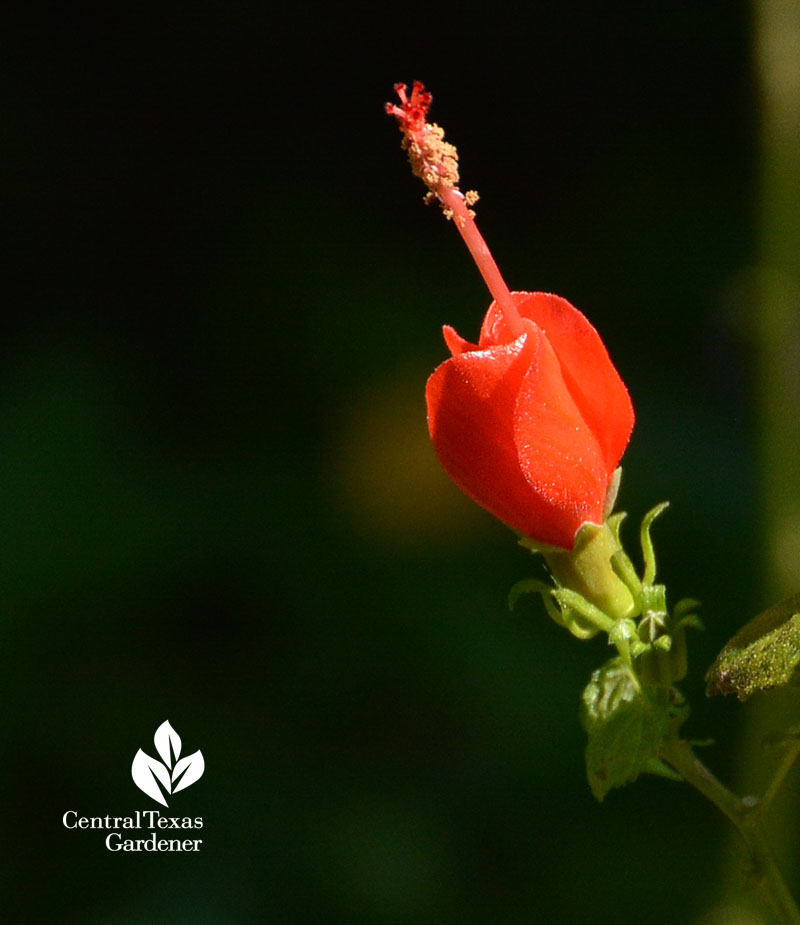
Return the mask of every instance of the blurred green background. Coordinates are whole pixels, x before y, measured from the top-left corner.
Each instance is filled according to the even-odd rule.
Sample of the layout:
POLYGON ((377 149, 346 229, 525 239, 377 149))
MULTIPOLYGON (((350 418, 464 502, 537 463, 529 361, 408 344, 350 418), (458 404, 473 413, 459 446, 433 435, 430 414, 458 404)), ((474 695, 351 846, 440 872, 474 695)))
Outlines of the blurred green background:
POLYGON ((578 644, 531 601, 509 615, 504 599, 511 583, 540 571, 503 527, 463 498, 439 470, 426 436, 424 378, 447 355, 439 330, 445 322, 474 339, 489 298, 455 232, 422 199, 383 107, 395 81, 424 80, 435 94, 433 115, 460 149, 464 187, 479 189, 478 222, 512 288, 553 290, 579 306, 600 330, 638 409, 620 497, 632 549, 640 516, 661 499, 673 504, 656 529, 661 575, 671 595, 702 598, 708 630, 693 640, 691 735, 718 738, 705 757, 725 777, 731 769, 741 706, 704 700, 702 673, 726 639, 764 604, 752 274, 759 257, 759 101, 750 6, 742 2, 564 2, 439 8, 200 2, 190 4, 15 3, 2 14, 4 304, 0 329, 0 598, 2 602, 2 845, 7 921, 102 923, 613 923, 713 921, 727 836, 723 819, 687 787, 651 777, 596 804, 585 783, 577 701, 590 672, 608 656, 602 642, 578 644), (203 779, 173 799, 170 813, 204 817, 201 854, 110 854, 96 832, 65 831, 61 815, 122 815, 156 806, 132 785, 130 762, 166 718, 207 763, 203 779))

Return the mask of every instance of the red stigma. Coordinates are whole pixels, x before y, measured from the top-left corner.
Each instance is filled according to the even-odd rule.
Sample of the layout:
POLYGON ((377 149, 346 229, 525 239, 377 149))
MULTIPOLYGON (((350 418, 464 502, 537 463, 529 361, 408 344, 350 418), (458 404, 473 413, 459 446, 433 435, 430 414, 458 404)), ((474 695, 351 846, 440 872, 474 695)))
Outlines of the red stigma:
POLYGON ((394 89, 400 100, 400 106, 387 102, 385 109, 387 113, 396 117, 403 132, 418 132, 426 125, 428 111, 432 101, 432 94, 426 90, 420 81, 414 81, 410 96, 407 95, 407 85, 400 83, 395 84, 394 89))

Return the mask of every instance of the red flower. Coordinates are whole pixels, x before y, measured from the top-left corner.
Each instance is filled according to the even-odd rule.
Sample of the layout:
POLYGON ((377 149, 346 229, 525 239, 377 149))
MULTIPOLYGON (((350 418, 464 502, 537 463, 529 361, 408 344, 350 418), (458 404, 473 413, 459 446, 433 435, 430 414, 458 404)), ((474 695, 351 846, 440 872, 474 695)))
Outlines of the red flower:
POLYGON ((583 522, 602 524, 610 482, 630 436, 634 419, 630 398, 596 331, 581 313, 562 298, 542 293, 510 292, 476 226, 471 206, 478 198, 475 191, 463 194, 458 187, 458 156, 455 148, 444 140, 444 130, 426 120, 433 97, 420 82, 415 82, 410 93, 404 84, 395 84, 400 104, 386 104, 386 111, 397 119, 412 168, 429 189, 426 201, 438 199, 464 240, 495 300, 486 314, 477 347, 464 340, 451 327, 444 327, 444 337, 453 356, 432 373, 426 388, 429 428, 440 462, 456 484, 483 507, 539 544, 571 550, 583 522))
POLYGON ((578 530, 583 522, 602 523, 609 484, 630 436, 634 420, 630 398, 597 332, 579 311, 561 297, 543 293, 514 292, 510 295, 522 321, 522 332, 516 337, 496 301, 489 306, 477 346, 463 340, 452 327, 444 327, 444 337, 452 355, 429 378, 426 390, 429 429, 439 460, 454 482, 481 506, 534 541, 571 550, 578 530))

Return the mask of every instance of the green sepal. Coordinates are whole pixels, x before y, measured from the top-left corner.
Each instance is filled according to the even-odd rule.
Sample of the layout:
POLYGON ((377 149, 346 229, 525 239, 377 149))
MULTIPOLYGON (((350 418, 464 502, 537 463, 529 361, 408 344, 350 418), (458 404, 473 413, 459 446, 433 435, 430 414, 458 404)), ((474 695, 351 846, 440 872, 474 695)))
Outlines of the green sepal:
POLYGON ((588 737, 586 752, 587 777, 594 796, 601 802, 611 789, 633 782, 642 773, 663 772, 658 757, 660 746, 669 729, 671 714, 667 699, 657 690, 641 686, 620 657, 612 659, 594 673, 582 696, 581 720, 588 737))
POLYGON ((764 611, 746 624, 723 648, 705 676, 708 696, 735 693, 742 702, 757 691, 788 684, 793 680, 800 661, 800 593, 764 611))
POLYGON ((509 607, 512 611, 521 596, 528 593, 540 593, 549 616, 560 626, 567 628, 575 637, 584 640, 592 638, 600 631, 608 632, 615 623, 612 619, 578 593, 562 587, 554 588, 539 579, 524 579, 513 585, 508 595, 509 607))
POLYGON ((642 612, 642 584, 635 570, 633 563, 621 547, 620 550, 612 555, 610 561, 612 569, 617 576, 627 587, 631 595, 634 605, 632 616, 636 616, 642 612))
POLYGON ((526 594, 535 593, 540 593, 545 599, 549 597, 552 590, 551 586, 545 582, 538 579, 531 578, 518 581, 510 589, 508 595, 508 602, 509 610, 513 611, 520 597, 526 594))
POLYGON ((513 610, 520 597, 525 594, 537 593, 541 595, 548 614, 558 626, 566 627, 561 609, 553 600, 552 596, 553 588, 543 581, 536 579, 524 579, 515 583, 509 591, 508 600, 509 610, 513 610))
POLYGON ((656 572, 656 564, 655 551, 650 533, 652 525, 658 516, 669 507, 669 502, 662 502, 649 510, 643 519, 640 529, 640 540, 644 563, 644 571, 641 582, 646 585, 652 585, 654 581, 656 572))
POLYGON ((567 588, 559 587, 551 591, 554 599, 559 603, 564 624, 574 636, 580 639, 589 639, 601 631, 608 632, 614 624, 613 620, 597 607, 578 593, 567 588))
POLYGON ((613 515, 612 513, 616 502, 621 482, 622 471, 622 467, 617 467, 611 477, 605 498, 603 514, 603 521, 608 521, 613 515))

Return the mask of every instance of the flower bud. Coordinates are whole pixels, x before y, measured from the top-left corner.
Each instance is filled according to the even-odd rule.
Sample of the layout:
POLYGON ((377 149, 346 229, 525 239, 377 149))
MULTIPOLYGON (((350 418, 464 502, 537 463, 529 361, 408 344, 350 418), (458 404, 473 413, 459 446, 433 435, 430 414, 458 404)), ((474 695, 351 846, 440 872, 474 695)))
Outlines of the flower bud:
POLYGON ((551 294, 515 292, 510 295, 522 321, 522 333, 515 337, 496 301, 488 309, 477 346, 465 341, 449 326, 443 332, 452 355, 429 378, 426 391, 429 430, 440 462, 455 483, 480 505, 539 545, 572 550, 579 528, 586 522, 602 525, 609 486, 632 429, 634 416, 630 398, 597 333, 585 317, 566 300, 551 294))

